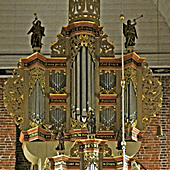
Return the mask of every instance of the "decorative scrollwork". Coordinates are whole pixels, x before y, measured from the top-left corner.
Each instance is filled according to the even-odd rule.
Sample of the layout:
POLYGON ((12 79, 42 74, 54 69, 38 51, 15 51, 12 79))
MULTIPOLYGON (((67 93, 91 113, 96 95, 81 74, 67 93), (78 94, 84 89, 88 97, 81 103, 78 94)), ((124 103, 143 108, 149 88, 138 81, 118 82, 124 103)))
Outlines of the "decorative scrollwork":
POLYGON ((101 123, 99 123, 99 130, 102 131, 113 131, 115 128, 115 124, 110 125, 112 126, 107 126, 101 123))
POLYGON ((89 52, 91 55, 94 62, 95 62, 95 37, 93 35, 83 34, 78 34, 80 35, 76 35, 72 37, 71 38, 71 62, 73 62, 74 61, 76 56, 78 53, 78 52, 82 46, 84 46, 88 47, 89 52))
POLYGON ((109 43, 107 39, 108 35, 107 34, 103 34, 101 35, 101 39, 100 54, 102 56, 113 56, 114 57, 115 56, 113 43, 111 40, 109 43))
POLYGON ((81 122, 81 121, 70 118, 71 124, 71 129, 87 129, 87 122, 85 123, 81 122))
POLYGON ((38 80, 41 87, 41 91, 42 89, 44 96, 45 94, 45 71, 41 68, 37 66, 35 67, 34 68, 30 70, 29 77, 29 96, 30 96, 32 92, 37 81, 38 80))
POLYGON ((22 126, 24 119, 23 120, 24 114, 24 93, 23 76, 23 70, 21 69, 15 69, 13 72, 13 77, 9 77, 7 81, 5 82, 4 91, 4 99, 5 107, 6 107, 8 111, 14 119, 17 125, 20 125, 20 129, 22 129, 22 126))
POLYGON ((126 89, 130 81, 132 81, 136 95, 137 97, 137 92, 136 94, 137 90, 137 78, 136 80, 137 76, 137 70, 133 67, 129 66, 131 67, 126 67, 125 70, 125 74, 124 79, 125 77, 125 81, 126 85, 125 83, 125 89, 126 89))
POLYGON ((60 55, 65 55, 66 48, 65 45, 66 41, 65 40, 65 36, 63 34, 59 34, 57 35, 58 39, 57 42, 53 41, 52 44, 51 48, 52 52, 51 50, 51 56, 60 56, 58 55, 62 56, 60 55))
POLYGON ((162 100, 162 88, 161 84, 162 84, 158 79, 152 76, 152 70, 148 68, 148 67, 147 63, 144 63, 142 73, 142 109, 142 118, 143 128, 145 129, 148 124, 149 124, 151 120, 150 116, 156 115, 158 112, 161 106, 162 100))

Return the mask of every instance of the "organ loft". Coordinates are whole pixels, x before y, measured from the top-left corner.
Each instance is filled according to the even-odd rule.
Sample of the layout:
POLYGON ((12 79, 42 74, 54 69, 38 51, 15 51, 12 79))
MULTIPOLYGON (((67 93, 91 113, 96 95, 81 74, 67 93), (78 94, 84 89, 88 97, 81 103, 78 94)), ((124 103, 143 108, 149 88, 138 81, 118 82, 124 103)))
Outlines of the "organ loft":
MULTIPOLYGON (((31 38, 31 43, 34 53, 26 58, 21 58, 18 65, 18 69, 13 70, 13 77, 9 78, 5 84, 4 101, 7 109, 21 130, 20 140, 23 145, 23 151, 25 156, 32 164, 33 170, 72 169, 88 170, 131 169, 140 168, 140 164, 137 164, 134 156, 141 146, 142 136, 151 120, 151 116, 156 114, 161 106, 162 97, 161 84, 157 79, 152 77, 152 73, 144 59, 140 57, 134 52, 134 41, 129 45, 129 40, 126 36, 126 44, 127 52, 123 57, 123 66, 122 63, 122 58, 115 56, 113 42, 108 41, 108 35, 104 33, 103 26, 100 26, 100 0, 69 0, 69 22, 68 26, 63 26, 60 33, 57 36, 57 41, 53 41, 51 47, 51 57, 46 57, 40 52, 43 47, 42 41, 45 35, 45 28, 41 26, 41 22, 36 15, 31 30, 27 33, 32 33, 31 38), (124 120, 122 124, 122 106, 123 104, 124 120), (121 147, 126 147, 125 155, 121 147), (122 143, 122 134, 126 141, 122 143), (124 92, 122 96, 122 82, 123 84, 124 92), (122 97, 125 99, 122 104, 122 97), (125 127, 123 132, 121 127, 125 127)), ((124 28, 128 26, 124 24, 124 28)))

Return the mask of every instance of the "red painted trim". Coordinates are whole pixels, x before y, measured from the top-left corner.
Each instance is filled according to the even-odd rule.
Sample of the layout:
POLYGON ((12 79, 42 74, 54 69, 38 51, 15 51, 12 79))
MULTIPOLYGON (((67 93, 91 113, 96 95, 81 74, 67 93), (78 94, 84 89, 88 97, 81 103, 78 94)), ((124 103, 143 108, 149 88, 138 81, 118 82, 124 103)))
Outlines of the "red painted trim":
POLYGON ((100 94, 99 100, 100 99, 116 99, 117 98, 117 94, 100 94))
POLYGON ((66 105, 66 103, 49 103, 50 106, 61 105, 66 105))
POLYGON ((66 99, 67 98, 67 94, 49 94, 49 98, 52 99, 66 99))
POLYGON ((100 31, 103 27, 104 26, 99 26, 93 22, 85 21, 79 21, 81 22, 76 22, 72 23, 65 27, 62 28, 66 31, 69 31, 74 28, 76 27, 83 26, 88 26, 93 28, 97 31, 100 31))
POLYGON ((110 105, 108 106, 112 105, 116 105, 116 103, 99 103, 99 105, 104 106, 110 105))
POLYGON ((57 57, 53 58, 55 57, 51 58, 48 58, 43 55, 40 53, 37 52, 33 54, 32 55, 27 57, 28 58, 22 58, 21 57, 20 62, 27 63, 28 63, 37 58, 38 58, 44 62, 48 63, 52 62, 50 63, 66 63, 67 59, 66 57, 57 57))

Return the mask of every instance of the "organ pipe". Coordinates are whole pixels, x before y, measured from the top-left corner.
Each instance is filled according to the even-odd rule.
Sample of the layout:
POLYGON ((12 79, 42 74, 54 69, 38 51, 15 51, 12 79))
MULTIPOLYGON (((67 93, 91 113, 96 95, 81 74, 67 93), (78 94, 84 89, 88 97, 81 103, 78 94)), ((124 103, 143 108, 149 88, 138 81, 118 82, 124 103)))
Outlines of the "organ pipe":
POLYGON ((94 72, 95 64, 92 59, 91 55, 89 54, 88 49, 87 47, 83 46, 78 53, 73 63, 73 64, 71 72, 71 100, 72 114, 71 112, 72 118, 77 119, 81 121, 86 121, 87 113, 88 112, 90 108, 95 108, 95 92, 94 87, 95 89, 94 80, 94 72))

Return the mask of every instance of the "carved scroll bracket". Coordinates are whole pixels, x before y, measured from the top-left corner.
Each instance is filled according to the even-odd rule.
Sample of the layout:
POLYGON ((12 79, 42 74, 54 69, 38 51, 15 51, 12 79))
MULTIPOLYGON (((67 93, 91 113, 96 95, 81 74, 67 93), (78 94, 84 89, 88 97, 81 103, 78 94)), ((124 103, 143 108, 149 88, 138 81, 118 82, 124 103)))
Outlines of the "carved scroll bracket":
POLYGON ((148 67, 147 63, 144 63, 142 73, 142 109, 142 121, 144 129, 145 129, 148 124, 150 123, 151 119, 150 117, 157 114, 161 106, 163 93, 162 92, 162 88, 161 84, 162 84, 158 79, 152 76, 152 70, 149 68, 148 67))
POLYGON ((24 93, 23 76, 23 70, 21 69, 15 69, 13 72, 13 77, 7 78, 9 79, 5 82, 4 91, 4 99, 5 107, 6 107, 8 111, 14 119, 17 125, 20 125, 20 129, 22 129, 22 126, 24 119, 23 120, 24 114, 24 93))

